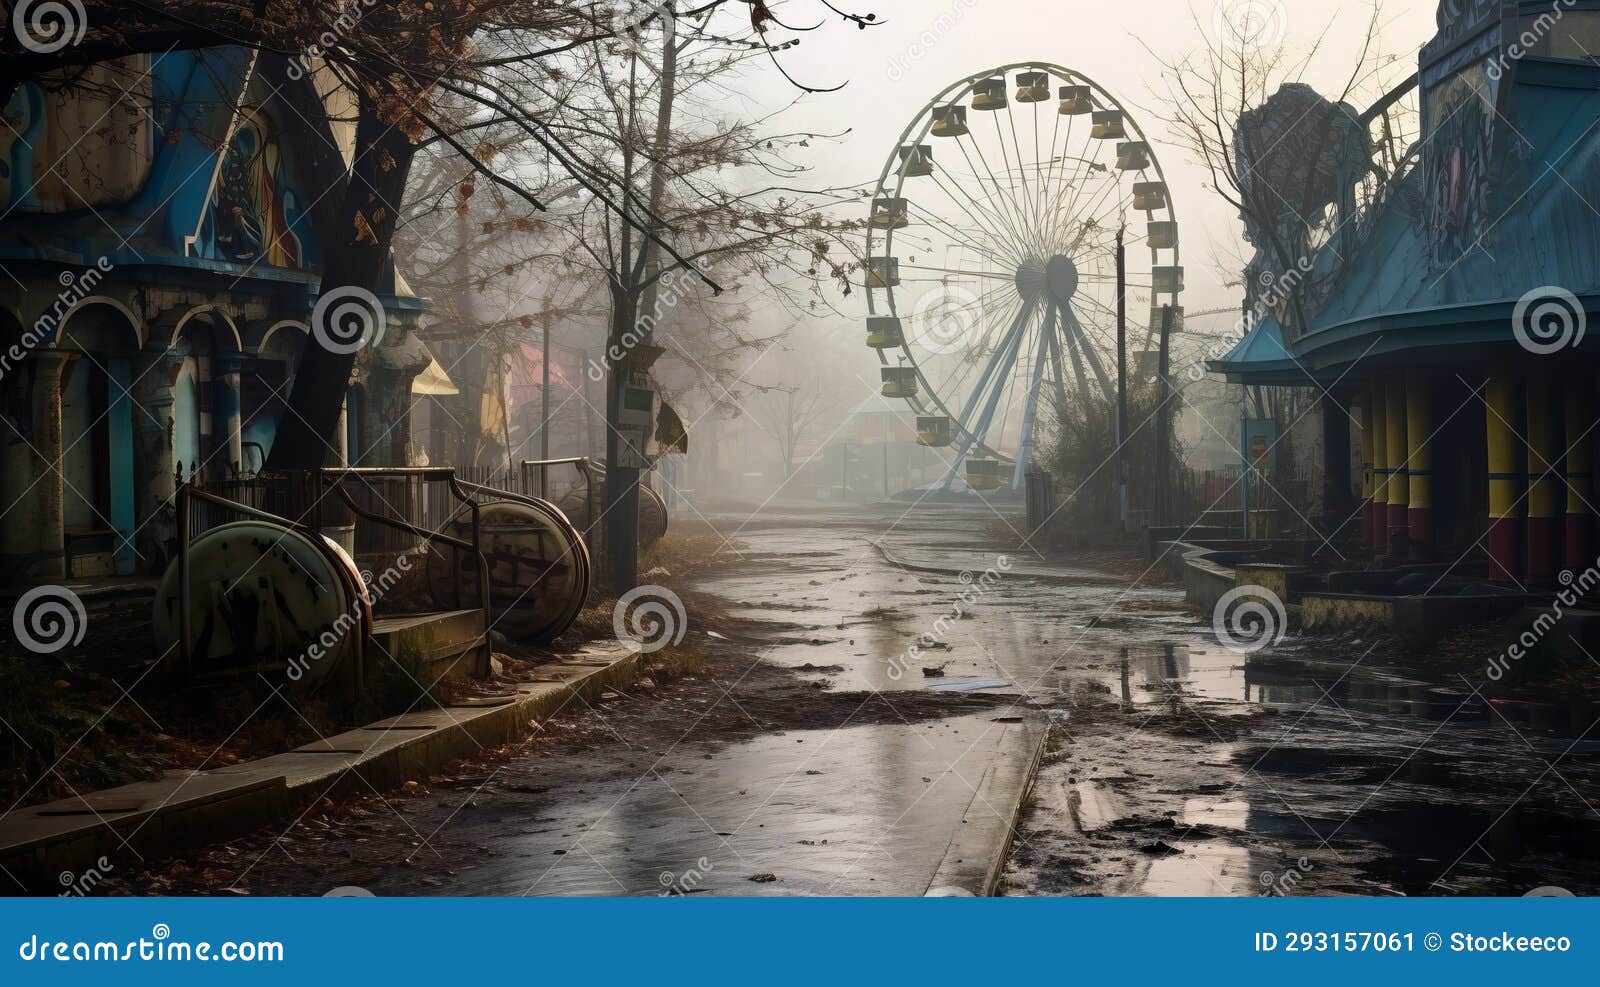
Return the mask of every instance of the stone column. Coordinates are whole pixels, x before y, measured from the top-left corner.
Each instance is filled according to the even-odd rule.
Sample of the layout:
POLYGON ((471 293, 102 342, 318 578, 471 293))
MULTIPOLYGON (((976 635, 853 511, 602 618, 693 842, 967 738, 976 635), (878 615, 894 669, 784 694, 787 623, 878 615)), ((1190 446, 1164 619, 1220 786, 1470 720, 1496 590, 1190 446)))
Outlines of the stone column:
POLYGON ((1408 464, 1408 531, 1412 559, 1423 562, 1431 556, 1434 539, 1433 507, 1431 498, 1433 477, 1431 451, 1432 417, 1432 381, 1428 370, 1410 370, 1405 375, 1408 464))
POLYGON ((1489 527, 1490 579, 1499 583, 1513 583, 1520 568, 1521 532, 1518 503, 1522 478, 1518 445, 1513 425, 1516 415, 1518 385, 1515 379, 1502 374, 1490 380, 1486 393, 1486 424, 1489 497, 1489 527))
POLYGON ((1408 557, 1409 525, 1409 453, 1407 437, 1407 404, 1404 372, 1396 370, 1385 373, 1387 444, 1387 456, 1390 475, 1387 489, 1386 540, 1389 555, 1397 560, 1408 557))
POLYGON ((349 414, 349 402, 347 393, 345 400, 341 405, 336 431, 333 441, 335 452, 333 465, 344 467, 350 466, 349 434, 348 430, 349 414))
POLYGON ((1557 388, 1544 379, 1530 376, 1526 388, 1528 448, 1527 471, 1528 475, 1527 576, 1530 582, 1547 583, 1556 577, 1556 547, 1558 512, 1561 506, 1558 494, 1558 473, 1562 450, 1559 436, 1565 427, 1558 425, 1557 388))
POLYGON ((1322 398, 1323 484, 1322 510, 1324 527, 1329 538, 1338 539, 1351 518, 1350 503, 1352 499, 1350 411, 1347 401, 1325 393, 1322 398))
POLYGON ((1380 541, 1376 535, 1374 516, 1375 475, 1374 466, 1375 455, 1374 426, 1374 389, 1369 382, 1364 388, 1361 400, 1362 518, 1363 544, 1376 547, 1380 541))
MULTIPOLYGON (((176 533, 172 511, 176 488, 173 409, 175 384, 187 354, 162 343, 151 342, 134 365, 134 446, 135 468, 139 483, 136 489, 135 511, 140 531, 135 543, 164 546, 176 533)), ((161 554, 145 552, 158 574, 164 563, 164 548, 161 554)))
POLYGON ((39 478, 34 495, 34 541, 36 560, 29 573, 32 580, 60 580, 66 577, 64 550, 64 492, 61 388, 62 376, 69 354, 54 350, 41 350, 33 356, 34 372, 32 405, 33 427, 32 441, 36 473, 39 478))
POLYGON ((1564 566, 1576 574, 1593 565, 1593 531, 1594 527, 1592 463, 1590 430, 1593 420, 1593 368, 1585 365, 1566 375, 1564 394, 1566 514, 1564 526, 1564 566))
POLYGON ((1381 374, 1374 374, 1372 392, 1373 396, 1374 480, 1372 521, 1373 543, 1378 554, 1383 554, 1387 545, 1387 504, 1391 470, 1388 452, 1388 411, 1387 390, 1381 374))

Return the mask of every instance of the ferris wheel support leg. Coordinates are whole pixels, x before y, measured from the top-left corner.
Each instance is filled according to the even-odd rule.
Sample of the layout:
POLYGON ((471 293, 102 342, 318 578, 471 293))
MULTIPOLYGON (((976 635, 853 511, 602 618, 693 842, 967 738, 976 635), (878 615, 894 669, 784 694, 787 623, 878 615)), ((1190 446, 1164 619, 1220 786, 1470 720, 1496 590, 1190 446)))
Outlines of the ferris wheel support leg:
POLYGON ((1055 395, 1058 403, 1057 415, 1064 415, 1067 408, 1067 398, 1065 386, 1065 370, 1060 339, 1053 321, 1046 334, 1053 373, 1055 395))
POLYGON ((1115 390, 1094 348, 1090 343, 1078 319, 1069 306, 1065 306, 1062 311, 1072 333, 1077 339, 1107 399, 1114 398, 1115 390))
POLYGON ((1023 418, 1019 452, 1013 475, 1013 491, 1021 490, 1028 465, 1031 460, 1037 414, 1038 397, 1043 384, 1043 373, 1047 356, 1049 335, 1052 329, 1048 318, 1038 345, 1031 385, 1027 395, 1023 418))
POLYGON ((1089 394, 1089 385, 1081 352, 1083 348, 1082 340, 1069 331, 1066 335, 1067 350, 1072 363, 1077 383, 1082 394, 1089 394))
POLYGON ((1002 368, 1008 369, 1015 364, 1021 341, 1036 305, 1028 304, 1020 313, 988 364, 958 425, 963 435, 959 453, 952 462, 941 488, 948 491, 974 446, 983 442, 1001 396, 1005 389, 1006 376, 997 372, 1002 368), (970 422, 972 411, 986 390, 990 393, 979 418, 974 424, 970 422))

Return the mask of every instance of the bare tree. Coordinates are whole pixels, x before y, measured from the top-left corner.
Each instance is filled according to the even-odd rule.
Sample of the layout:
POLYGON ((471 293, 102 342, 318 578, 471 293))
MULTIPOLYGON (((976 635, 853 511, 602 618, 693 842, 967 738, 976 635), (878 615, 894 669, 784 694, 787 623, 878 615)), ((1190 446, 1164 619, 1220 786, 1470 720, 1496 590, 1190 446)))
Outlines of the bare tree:
MULTIPOLYGON (((1340 90, 1329 97, 1318 94, 1302 80, 1323 52, 1321 39, 1300 54, 1272 35, 1275 24, 1219 18, 1215 26, 1194 22, 1201 33, 1221 32, 1206 49, 1174 60, 1160 59, 1167 88, 1164 119, 1172 139, 1209 172, 1209 186, 1240 213, 1242 238, 1253 252, 1239 272, 1247 323, 1269 313, 1277 317, 1292 340, 1301 332, 1338 271, 1312 270, 1312 261, 1327 242, 1339 237, 1341 255, 1364 229, 1364 222, 1416 162, 1417 115, 1414 101, 1405 98, 1416 86, 1407 53, 1389 53, 1382 48, 1383 2, 1372 0, 1361 44, 1350 57, 1340 90)), ((1265 395, 1258 390, 1253 397, 1258 413, 1291 421, 1311 390, 1278 388, 1265 395)))

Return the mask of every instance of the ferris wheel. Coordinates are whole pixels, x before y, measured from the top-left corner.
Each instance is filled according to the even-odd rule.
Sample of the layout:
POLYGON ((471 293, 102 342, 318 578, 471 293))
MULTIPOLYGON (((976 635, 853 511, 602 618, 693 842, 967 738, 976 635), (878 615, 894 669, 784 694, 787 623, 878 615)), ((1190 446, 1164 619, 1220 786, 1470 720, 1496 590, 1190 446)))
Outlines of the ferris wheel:
POLYGON ((921 110, 902 133, 877 182, 867 226, 865 282, 868 309, 867 344, 880 355, 883 396, 906 400, 917 416, 918 441, 924 446, 956 448, 944 484, 947 489, 965 465, 966 483, 975 490, 1019 489, 1037 438, 1041 395, 1065 408, 1072 396, 1114 396, 1118 294, 1116 244, 1120 232, 1126 248, 1127 344, 1136 357, 1148 351, 1170 305, 1173 330, 1181 329, 1183 280, 1176 217, 1163 170, 1142 128, 1108 91, 1073 69, 1032 61, 985 71, 950 85, 921 110))

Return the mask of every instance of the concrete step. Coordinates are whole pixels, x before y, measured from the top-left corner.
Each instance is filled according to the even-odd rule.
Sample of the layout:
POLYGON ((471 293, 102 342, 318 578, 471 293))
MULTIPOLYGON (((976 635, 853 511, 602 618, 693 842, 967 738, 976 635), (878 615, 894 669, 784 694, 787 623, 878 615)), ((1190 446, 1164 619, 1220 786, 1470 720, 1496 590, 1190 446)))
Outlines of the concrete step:
MULTIPOLYGON (((109 607, 136 605, 153 601, 158 587, 158 581, 138 578, 109 577, 86 579, 78 578, 63 580, 59 585, 69 590, 81 600, 88 611, 109 607)), ((35 587, 31 586, 0 588, 0 606, 10 610, 22 596, 35 587)))
POLYGON ((487 671, 478 666, 487 631, 482 610, 459 610, 429 613, 378 617, 374 619, 372 643, 377 652, 373 657, 380 660, 386 655, 412 670, 421 682, 430 683, 445 677, 467 677, 487 671))

